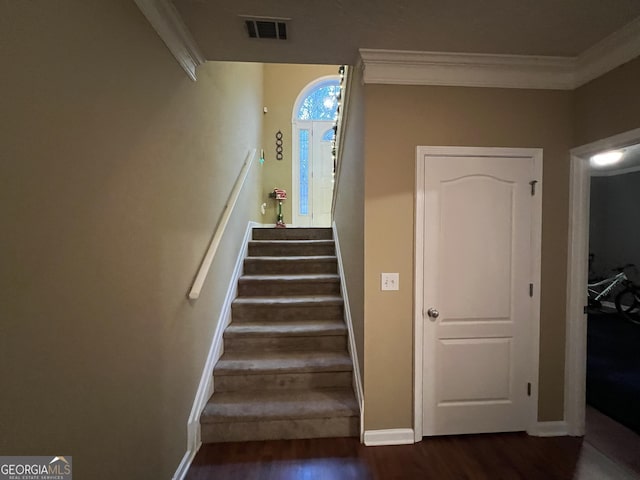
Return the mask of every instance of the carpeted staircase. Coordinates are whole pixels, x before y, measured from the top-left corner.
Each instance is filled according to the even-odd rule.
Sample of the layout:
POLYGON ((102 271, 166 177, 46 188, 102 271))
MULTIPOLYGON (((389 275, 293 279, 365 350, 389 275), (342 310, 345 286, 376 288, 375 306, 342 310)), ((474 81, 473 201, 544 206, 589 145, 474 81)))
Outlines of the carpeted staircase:
POLYGON ((253 240, 249 243, 243 276, 239 279, 238 294, 232 305, 232 320, 224 334, 224 353, 214 369, 214 393, 201 415, 201 435, 203 443, 281 439, 357 436, 359 432, 359 413, 352 386, 352 364, 347 348, 347 331, 343 316, 343 307, 332 230, 328 228, 290 228, 286 229, 258 228, 253 230, 253 240))

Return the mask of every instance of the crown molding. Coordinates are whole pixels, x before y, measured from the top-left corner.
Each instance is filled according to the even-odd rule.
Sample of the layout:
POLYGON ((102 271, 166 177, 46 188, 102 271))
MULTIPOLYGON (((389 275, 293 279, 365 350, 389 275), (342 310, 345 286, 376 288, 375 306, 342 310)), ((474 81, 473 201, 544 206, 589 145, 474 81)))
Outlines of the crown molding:
POLYGON ((632 60, 640 55, 640 16, 634 20, 585 51, 577 57, 576 87, 583 85, 594 79, 599 77, 619 66, 632 60))
POLYGON ((134 0, 136 4, 164 42, 178 62, 192 80, 196 81, 196 68, 205 62, 205 60, 193 38, 176 9, 170 0, 134 0))
POLYGON ((562 57, 492 54, 432 52, 360 49, 360 57, 364 67, 363 82, 369 84, 427 85, 510 88, 572 90, 635 58, 640 55, 640 17, 575 57, 562 57))
POLYGON ((548 57, 536 56, 425 52, 361 49, 360 53, 364 66, 364 83, 412 85, 434 85, 484 87, 553 89, 572 89, 574 85, 575 60, 569 57, 548 57))

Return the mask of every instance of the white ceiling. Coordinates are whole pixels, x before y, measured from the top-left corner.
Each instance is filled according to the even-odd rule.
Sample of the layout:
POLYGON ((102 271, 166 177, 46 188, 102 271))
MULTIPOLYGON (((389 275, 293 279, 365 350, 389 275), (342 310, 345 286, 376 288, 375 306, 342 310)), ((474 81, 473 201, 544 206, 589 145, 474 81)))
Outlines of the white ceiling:
POLYGON ((576 56, 640 16, 640 1, 636 0, 323 0, 172 0, 207 60, 250 61, 296 63, 352 64, 356 62, 359 48, 425 51, 556 56, 576 56), (261 40, 248 38, 241 15, 290 18, 288 40, 261 40))

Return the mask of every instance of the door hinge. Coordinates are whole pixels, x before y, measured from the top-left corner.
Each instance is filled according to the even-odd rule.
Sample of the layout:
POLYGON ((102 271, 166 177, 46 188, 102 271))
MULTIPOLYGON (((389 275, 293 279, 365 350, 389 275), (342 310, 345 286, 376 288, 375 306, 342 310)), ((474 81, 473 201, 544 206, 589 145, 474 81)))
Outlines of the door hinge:
POLYGON ((587 306, 583 306, 583 314, 587 314, 589 313, 588 310, 589 307, 587 306))
POLYGON ((533 297, 533 291, 534 287, 533 283, 530 283, 529 286, 529 296, 532 297, 533 297))
POLYGON ((530 182, 529 183, 531 187, 531 196, 534 196, 535 194, 536 189, 536 185, 538 182, 537 180, 533 180, 530 182))
POLYGON ((530 396, 531 396, 531 383, 529 383, 531 382, 527 383, 527 395, 530 396))

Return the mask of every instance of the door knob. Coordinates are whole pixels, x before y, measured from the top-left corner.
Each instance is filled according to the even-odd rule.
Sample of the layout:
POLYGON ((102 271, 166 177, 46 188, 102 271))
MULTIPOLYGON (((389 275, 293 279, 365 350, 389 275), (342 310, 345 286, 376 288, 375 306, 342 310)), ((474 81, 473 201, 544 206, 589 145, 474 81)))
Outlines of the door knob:
POLYGON ((428 309, 427 314, 430 318, 434 320, 438 318, 439 317, 439 313, 438 310, 432 307, 428 309))

